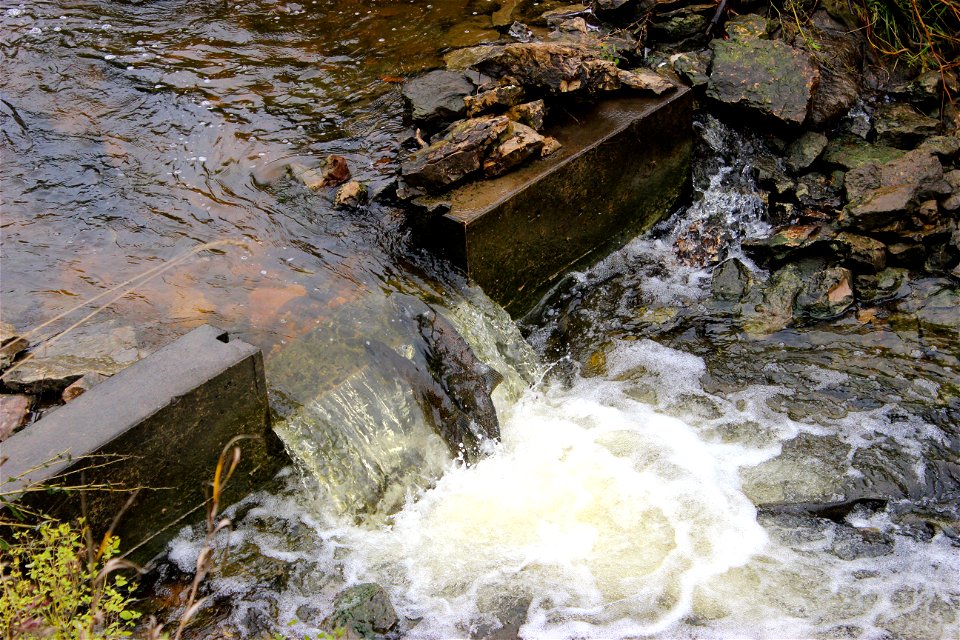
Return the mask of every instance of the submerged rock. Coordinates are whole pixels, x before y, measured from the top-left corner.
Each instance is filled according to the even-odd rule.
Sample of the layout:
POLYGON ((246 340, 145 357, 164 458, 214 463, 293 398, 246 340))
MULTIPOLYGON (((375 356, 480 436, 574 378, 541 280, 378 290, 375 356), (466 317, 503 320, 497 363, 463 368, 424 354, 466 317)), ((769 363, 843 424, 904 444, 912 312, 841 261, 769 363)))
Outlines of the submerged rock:
POLYGON ((310 169, 300 172, 299 177, 308 188, 315 190, 330 186, 337 186, 349 180, 351 176, 351 172, 347 163, 346 159, 338 155, 329 155, 320 167, 314 169, 310 169))

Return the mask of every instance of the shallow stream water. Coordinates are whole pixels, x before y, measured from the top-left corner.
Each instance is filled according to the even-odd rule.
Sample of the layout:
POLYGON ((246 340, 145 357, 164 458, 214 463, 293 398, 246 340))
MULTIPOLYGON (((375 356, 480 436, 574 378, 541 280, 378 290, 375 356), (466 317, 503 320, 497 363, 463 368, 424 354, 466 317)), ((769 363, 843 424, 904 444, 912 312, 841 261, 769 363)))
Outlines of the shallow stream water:
MULTIPOLYGON (((378 190, 395 170, 401 106, 396 79, 436 64, 438 45, 466 44, 488 36, 493 2, 164 2, 6 3, 0 6, 0 93, 3 319, 25 329, 200 243, 235 239, 149 282, 105 311, 135 325, 141 342, 154 347, 198 324, 211 321, 264 348, 275 402, 284 416, 278 427, 298 461, 272 488, 235 506, 230 559, 210 580, 199 635, 314 636, 339 590, 372 580, 388 589, 409 637, 944 638, 960 634, 957 537, 958 364, 955 287, 935 279, 916 282, 870 323, 851 318, 772 331, 749 326, 709 301, 709 268, 676 250, 679 238, 704 238, 719 224, 718 257, 737 254, 740 239, 766 231, 764 195, 751 181, 748 152, 753 143, 709 119, 702 121, 694 203, 656 230, 560 286, 521 330, 480 292, 407 246, 399 213, 379 206, 352 215, 332 211, 328 194, 310 192, 286 175, 290 162, 313 164, 330 152, 346 155, 356 176, 378 190), (423 420, 409 390, 370 346, 371 340, 414 363, 424 359, 414 320, 429 304, 447 314, 482 359, 507 377, 495 394, 504 438, 474 467, 453 461, 423 420), (882 495, 881 506, 866 501, 833 520, 784 507, 882 495)), ((171 546, 169 567, 191 572, 203 535, 188 527, 171 546)), ((177 590, 169 584, 158 589, 175 606, 177 590)))

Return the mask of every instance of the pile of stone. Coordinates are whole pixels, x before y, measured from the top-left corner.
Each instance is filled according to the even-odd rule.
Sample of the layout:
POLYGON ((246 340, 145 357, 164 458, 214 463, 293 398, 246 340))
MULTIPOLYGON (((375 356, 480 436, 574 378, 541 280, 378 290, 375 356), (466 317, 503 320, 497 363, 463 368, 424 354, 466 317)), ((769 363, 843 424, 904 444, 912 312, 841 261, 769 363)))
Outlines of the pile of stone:
POLYGON ((547 24, 556 24, 556 28, 539 38, 527 27, 516 22, 509 32, 523 41, 479 46, 458 50, 446 55, 447 69, 433 71, 407 81, 402 90, 421 146, 400 164, 403 183, 399 193, 404 197, 440 193, 468 179, 497 177, 537 158, 545 157, 559 150, 561 143, 543 133, 549 106, 559 98, 593 100, 605 94, 623 90, 659 95, 674 89, 675 83, 647 69, 628 70, 620 67, 622 53, 636 46, 635 42, 618 35, 601 38, 591 33, 583 17, 570 17, 571 13, 552 12, 542 20, 547 24))
POLYGON ((77 329, 56 341, 33 345, 10 324, 0 322, 0 442, 61 404, 72 401, 94 386, 145 356, 140 348, 133 328, 112 322, 77 329))

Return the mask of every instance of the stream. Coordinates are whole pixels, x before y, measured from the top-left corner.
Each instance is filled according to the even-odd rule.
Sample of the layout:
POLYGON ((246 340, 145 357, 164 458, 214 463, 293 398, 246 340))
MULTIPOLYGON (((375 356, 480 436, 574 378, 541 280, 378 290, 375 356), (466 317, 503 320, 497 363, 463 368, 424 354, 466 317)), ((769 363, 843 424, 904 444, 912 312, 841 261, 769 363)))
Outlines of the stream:
MULTIPOLYGON (((339 592, 352 585, 374 581, 386 588, 401 620, 394 634, 414 638, 948 638, 960 635, 959 459, 960 396, 956 285, 934 277, 903 283, 870 322, 852 314, 829 321, 774 327, 710 295, 715 261, 741 257, 759 282, 769 276, 746 258, 739 243, 769 232, 765 195, 752 180, 751 154, 762 142, 707 115, 698 116, 692 200, 662 224, 586 271, 570 274, 519 324, 444 263, 411 247, 401 212, 378 203, 354 213, 333 210, 330 193, 312 192, 288 175, 291 162, 313 166, 330 153, 342 154, 374 194, 389 188, 404 127, 397 79, 437 65, 441 49, 490 38, 497 0, 237 2, 57 2, 0 3, 0 106, 4 320, 28 328, 201 243, 231 240, 138 288, 101 314, 134 325, 141 344, 152 349, 201 324, 212 323, 263 349, 278 431, 296 462, 271 485, 228 509, 234 529, 214 542, 231 553, 209 580, 194 637, 314 637, 339 592), (483 442, 483 457, 470 466, 452 456, 411 391, 410 364, 425 367, 430 352, 416 324, 431 309, 449 319, 480 359, 504 376, 494 394, 502 440, 483 442), (718 253, 706 259, 682 251, 692 244, 714 246, 718 253)), ((173 542, 151 605, 174 617, 204 539, 200 525, 184 528, 173 542)))

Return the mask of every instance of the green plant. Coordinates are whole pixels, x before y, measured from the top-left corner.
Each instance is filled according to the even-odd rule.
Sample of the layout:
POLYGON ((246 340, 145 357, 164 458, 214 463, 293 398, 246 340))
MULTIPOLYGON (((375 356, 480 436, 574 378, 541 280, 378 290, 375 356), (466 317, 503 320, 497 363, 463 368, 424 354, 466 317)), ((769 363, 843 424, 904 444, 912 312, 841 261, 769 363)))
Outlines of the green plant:
POLYGON ((114 557, 118 554, 120 539, 108 534, 95 550, 87 528, 81 520, 77 526, 46 520, 29 529, 22 529, 13 533, 12 540, 0 554, 0 632, 3 638, 109 639, 126 637, 141 614, 131 608, 133 586, 125 576, 115 571, 129 564, 114 557))
POLYGON ((620 59, 616 46, 612 44, 608 45, 604 44, 600 46, 601 52, 600 58, 615 65, 619 65, 620 59))

